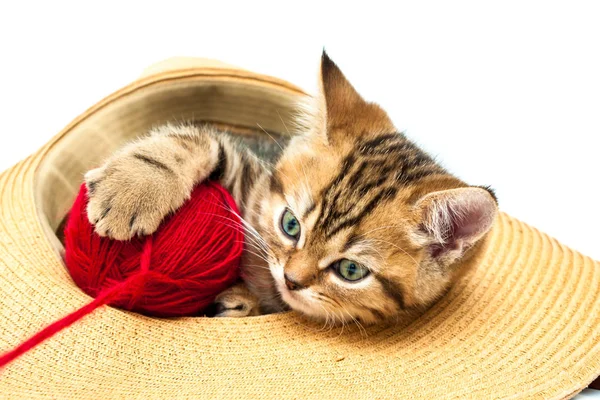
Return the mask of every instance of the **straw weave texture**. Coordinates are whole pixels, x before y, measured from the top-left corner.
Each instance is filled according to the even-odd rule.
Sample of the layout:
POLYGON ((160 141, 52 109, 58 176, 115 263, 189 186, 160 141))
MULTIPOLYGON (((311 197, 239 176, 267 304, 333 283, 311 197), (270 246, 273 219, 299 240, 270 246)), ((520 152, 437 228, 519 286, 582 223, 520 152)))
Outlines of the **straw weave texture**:
MULTIPOLYGON (((342 398, 363 399, 386 398, 431 399, 460 398, 485 399, 564 399, 578 393, 600 374, 600 263, 565 247, 548 236, 505 214, 499 216, 483 253, 472 261, 473 267, 441 301, 416 321, 401 321, 395 326, 360 329, 356 326, 324 330, 294 313, 238 319, 208 319, 204 318, 156 319, 105 307, 30 352, 0 372, 0 398, 138 399, 201 398, 342 398)), ((42 328, 90 300, 72 282, 61 259, 62 248, 54 233, 74 198, 84 171, 94 166, 125 141, 164 120, 192 118, 251 129, 259 122, 266 130, 285 134, 284 122, 291 118, 294 102, 303 92, 280 80, 201 60, 179 60, 149 69, 144 77, 92 107, 36 153, 0 175, 0 351, 8 350, 42 328)))

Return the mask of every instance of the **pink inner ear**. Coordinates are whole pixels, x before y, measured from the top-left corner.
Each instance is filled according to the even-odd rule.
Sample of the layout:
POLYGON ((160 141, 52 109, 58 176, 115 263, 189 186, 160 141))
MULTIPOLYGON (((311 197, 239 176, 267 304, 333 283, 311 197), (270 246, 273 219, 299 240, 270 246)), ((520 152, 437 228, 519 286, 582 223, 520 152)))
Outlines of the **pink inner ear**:
POLYGON ((441 239, 442 241, 431 245, 432 256, 436 257, 450 250, 467 247, 479 240, 481 236, 489 230, 492 224, 497 207, 493 199, 485 192, 480 189, 471 188, 465 189, 452 190, 439 195, 431 204, 436 205, 428 210, 434 213, 431 224, 429 228, 434 237, 441 239))
POLYGON ((453 225, 452 231, 455 239, 469 238, 474 236, 478 236, 489 228, 490 217, 494 210, 490 210, 485 203, 477 202, 471 202, 467 206, 468 210, 465 210, 460 213, 456 214, 452 221, 453 225))

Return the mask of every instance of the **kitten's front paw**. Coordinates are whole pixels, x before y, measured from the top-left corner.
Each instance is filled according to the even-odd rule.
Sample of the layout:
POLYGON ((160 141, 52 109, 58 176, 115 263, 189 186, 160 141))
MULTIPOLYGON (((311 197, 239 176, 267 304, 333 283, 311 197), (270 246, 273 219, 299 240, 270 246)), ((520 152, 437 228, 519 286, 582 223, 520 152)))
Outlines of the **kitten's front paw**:
POLYGON ((257 299, 248 289, 245 284, 237 284, 219 294, 215 300, 214 305, 214 317, 242 317, 259 315, 259 304, 257 299))
POLYGON ((180 207, 189 196, 190 190, 180 183, 172 171, 165 171, 136 159, 135 155, 126 155, 116 158, 100 168, 89 171, 85 176, 85 181, 88 191, 88 199, 87 212, 89 221, 94 225, 96 231, 99 235, 119 240, 127 240, 136 235, 148 235, 154 233, 166 215, 180 207))

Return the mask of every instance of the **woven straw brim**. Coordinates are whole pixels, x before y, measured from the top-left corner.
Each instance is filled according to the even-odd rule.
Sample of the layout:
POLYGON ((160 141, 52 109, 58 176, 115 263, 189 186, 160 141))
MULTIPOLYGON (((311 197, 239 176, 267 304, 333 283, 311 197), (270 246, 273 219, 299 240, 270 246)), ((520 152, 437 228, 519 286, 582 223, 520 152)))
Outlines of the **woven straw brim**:
MULTIPOLYGON (((517 398, 559 399, 572 397, 600 374, 600 264, 569 249, 548 236, 502 213, 498 218, 485 251, 473 261, 473 267, 441 301, 416 321, 361 329, 355 326, 325 330, 293 313, 238 319, 181 318, 172 320, 154 319, 106 306, 39 346, 0 372, 0 398, 77 398, 88 399, 129 398, 152 399, 189 398, 345 398, 472 399, 517 398)), ((92 107, 36 153, 0 175, 0 351, 7 351, 40 329, 91 300, 71 280, 61 259, 61 246, 54 233, 73 200, 84 171, 100 163, 102 159, 128 139, 163 121, 192 119, 217 122, 252 130, 258 124, 268 131, 286 133, 283 121, 289 121, 294 103, 303 92, 283 81, 211 62, 181 60, 173 66, 158 66, 140 79, 92 107)))

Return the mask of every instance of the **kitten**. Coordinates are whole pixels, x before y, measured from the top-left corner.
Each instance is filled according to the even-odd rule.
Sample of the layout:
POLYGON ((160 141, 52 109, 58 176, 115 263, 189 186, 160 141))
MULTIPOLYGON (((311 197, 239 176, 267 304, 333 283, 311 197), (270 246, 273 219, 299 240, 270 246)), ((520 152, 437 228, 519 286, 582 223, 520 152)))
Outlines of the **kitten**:
POLYGON ((104 166, 88 172, 85 179, 89 192, 88 215, 98 234, 120 240, 153 233, 166 215, 177 210, 187 199, 194 185, 206 179, 217 179, 232 193, 247 224, 246 247, 242 269, 243 283, 224 292, 216 300, 216 316, 243 316, 275 312, 291 308, 318 319, 344 323, 355 319, 368 324, 386 320, 410 310, 424 309, 440 298, 451 285, 466 257, 476 250, 491 227, 497 212, 496 198, 491 190, 466 184, 446 171, 395 128, 386 113, 378 105, 364 101, 336 66, 324 52, 321 63, 321 92, 311 111, 304 112, 304 133, 293 138, 272 171, 249 151, 239 149, 227 135, 220 135, 207 126, 167 125, 154 129, 149 136, 126 146, 108 160, 104 166))

